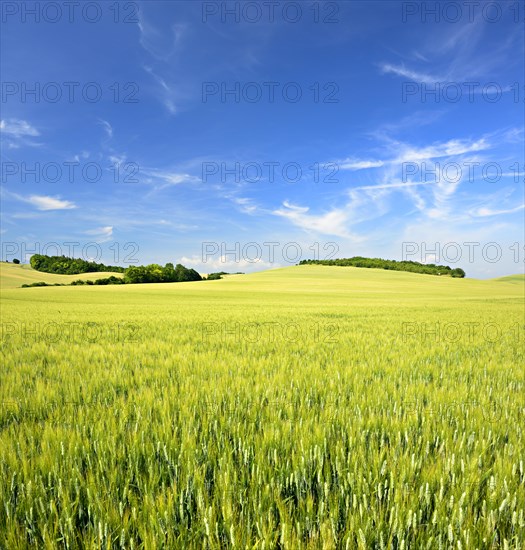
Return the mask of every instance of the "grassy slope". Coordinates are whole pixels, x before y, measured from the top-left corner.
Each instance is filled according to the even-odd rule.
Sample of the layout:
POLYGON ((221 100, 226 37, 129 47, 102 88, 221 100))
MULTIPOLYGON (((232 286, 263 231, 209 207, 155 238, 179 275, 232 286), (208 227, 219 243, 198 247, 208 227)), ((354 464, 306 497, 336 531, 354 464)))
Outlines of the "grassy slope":
MULTIPOLYGON (((0 508, 0 524, 6 524, 5 548, 25 539, 29 523, 42 548, 45 530, 49 536, 60 522, 72 538, 81 533, 85 547, 97 547, 99 523, 118 535, 125 529, 126 547, 139 530, 160 541, 163 521, 169 525, 166 547, 204 547, 205 518, 210 508, 227 535, 234 529, 238 547, 251 547, 262 537, 246 515, 262 523, 268 548, 274 548, 281 528, 271 507, 277 502, 288 530, 286 548, 302 548, 295 526, 306 532, 307 517, 321 517, 322 533, 311 548, 330 547, 331 521, 343 514, 351 549, 360 531, 372 549, 381 530, 388 548, 392 530, 386 514, 395 509, 398 536, 411 541, 410 548, 435 547, 438 534, 446 548, 450 528, 465 548, 488 548, 495 535, 512 540, 510 548, 523 548, 524 529, 511 527, 512 513, 525 502, 525 486, 518 465, 524 446, 523 422, 525 386, 523 335, 523 286, 507 282, 444 278, 400 272, 343 267, 299 266, 206 282, 95 287, 55 287, 3 290, 2 321, 13 334, 3 339, 3 366, 0 372, 0 456, 0 501, 10 502, 10 516, 0 508), (410 530, 412 511, 425 508, 425 483, 436 500, 442 486, 443 498, 435 501, 436 525, 424 518, 410 530), (278 323, 275 339, 238 334, 249 323, 278 323), (460 327, 460 339, 421 335, 421 329, 451 323, 460 327), (493 342, 480 329, 470 338, 465 322, 496 325, 502 334, 493 342), (67 338, 66 322, 91 327, 88 336, 67 338), (90 506, 91 521, 75 512, 76 484, 82 487, 83 510, 90 506), (316 488, 315 497, 303 495, 290 480, 295 476, 316 488), (296 341, 283 337, 282 327, 293 324, 301 330, 296 341), (378 505, 378 481, 389 483, 388 500, 378 505), (59 323, 58 337, 41 338, 47 323, 59 323), (178 502, 191 502, 195 503, 190 526, 178 502), (404 338, 404 323, 413 323, 418 334, 404 338), (365 513, 347 509, 356 494, 365 513), (214 495, 208 495, 210 474, 218 487, 214 495), (125 502, 125 523, 118 514, 120 498, 125 502), (131 509, 138 509, 138 520, 131 519, 131 509), (37 507, 39 499, 54 506, 37 507), (26 323, 36 334, 24 333, 26 323)), ((212 530, 212 548, 222 546, 212 530)))
MULTIPOLYGON (((107 304, 109 310, 116 304, 122 314, 128 305, 138 319, 147 315, 150 307, 161 308, 160 313, 176 312, 181 306, 199 309, 201 303, 211 310, 246 305, 258 309, 280 304, 286 309, 341 309, 349 312, 359 307, 384 306, 399 306, 400 310, 436 304, 439 310, 450 307, 456 310, 467 304, 496 303, 502 300, 520 307, 520 297, 523 298, 523 288, 515 284, 517 276, 491 280, 461 279, 444 278, 412 273, 348 267, 314 266, 298 266, 230 277, 221 280, 184 283, 171 283, 99 287, 89 287, 17 289, 22 283, 42 280, 50 282, 70 281, 80 278, 99 278, 110 273, 99 273, 76 275, 56 275, 41 273, 28 267, 2 263, 0 267, 0 281, 5 304, 13 299, 17 302, 43 302, 52 308, 54 303, 71 302, 72 307, 77 303, 89 310, 90 303, 97 309, 102 304, 107 304)), ((242 308, 241 316, 251 313, 242 308)), ((459 313, 469 316, 467 311, 459 313)))
POLYGON ((74 275, 65 275, 45 273, 35 270, 28 264, 15 264, 4 262, 0 262, 0 289, 10 289, 19 287, 23 284, 29 284, 40 281, 52 284, 57 283, 69 284, 73 281, 80 279, 87 280, 94 280, 100 278, 108 277, 111 275, 122 277, 123 273, 103 272, 89 273, 74 275))
MULTIPOLYGON (((437 324, 477 322, 482 324, 497 323, 506 330, 514 323, 523 324, 524 287, 509 282, 443 278, 411 273, 348 267, 298 266, 210 281, 97 287, 54 287, 2 290, 3 321, 35 320, 63 319, 84 322, 129 322, 139 324, 144 346, 178 341, 173 327, 178 327, 188 332, 186 352, 190 354, 195 351, 188 337, 193 333, 199 339, 203 322, 224 324, 274 321, 284 323, 297 321, 301 324, 337 319, 339 334, 355 335, 356 330, 378 339, 379 344, 403 338, 404 323, 437 324)), ((430 355, 437 350, 424 345, 420 352, 430 355)), ((382 345, 374 346, 373 354, 379 361, 382 345)), ((455 345, 441 341, 437 348, 452 349, 455 345)), ((243 360, 232 351, 232 359, 237 363, 243 360)), ((351 355, 356 357, 360 350, 352 348, 351 355)))
POLYGON ((510 283, 525 284, 525 274, 514 274, 516 275, 511 275, 495 279, 492 281, 508 282, 510 283))

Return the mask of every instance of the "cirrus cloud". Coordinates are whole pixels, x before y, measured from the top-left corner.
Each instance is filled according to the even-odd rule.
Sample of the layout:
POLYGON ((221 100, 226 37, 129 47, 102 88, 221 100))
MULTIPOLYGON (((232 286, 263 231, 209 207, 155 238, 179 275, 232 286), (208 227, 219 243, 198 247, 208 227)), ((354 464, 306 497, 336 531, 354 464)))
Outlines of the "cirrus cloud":
POLYGON ((73 202, 66 200, 60 199, 60 197, 55 197, 40 195, 30 195, 29 197, 21 199, 31 204, 41 211, 60 210, 72 209, 77 208, 73 202))

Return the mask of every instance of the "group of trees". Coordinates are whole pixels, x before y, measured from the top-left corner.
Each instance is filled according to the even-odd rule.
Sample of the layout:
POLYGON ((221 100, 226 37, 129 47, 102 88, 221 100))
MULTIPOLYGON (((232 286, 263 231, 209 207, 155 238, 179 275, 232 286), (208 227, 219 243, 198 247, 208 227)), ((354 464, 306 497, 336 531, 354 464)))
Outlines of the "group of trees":
MULTIPOLYGON (((62 256, 51 256, 35 254, 30 258, 30 264, 33 269, 43 272, 57 274, 77 274, 99 272, 112 272, 125 273, 123 278, 112 276, 91 281, 75 280, 70 284, 74 286, 83 285, 102 285, 148 283, 198 281, 202 280, 201 275, 193 269, 187 268, 181 264, 168 263, 163 267, 157 263, 144 266, 131 266, 127 268, 119 266, 109 266, 102 263, 91 262, 81 259, 62 256)), ((209 274, 207 280, 221 279, 227 272, 220 272, 209 274)), ((34 286, 52 286, 43 282, 22 285, 25 287, 34 286)), ((14 259, 12 263, 20 263, 19 259, 14 259)))
POLYGON ((122 278, 111 276, 107 278, 102 278, 94 280, 76 280, 71 282, 71 286, 92 285, 107 285, 120 284, 124 284, 124 280, 122 278))
POLYGON ((450 276, 457 278, 461 278, 465 277, 465 273, 463 269, 459 268, 452 269, 448 266, 432 264, 424 264, 412 261, 404 261, 386 260, 378 258, 368 258, 356 256, 358 257, 326 260, 302 260, 298 265, 308 265, 312 264, 319 265, 346 266, 402 271, 426 274, 450 276))
POLYGON ((48 283, 40 281, 41 282, 36 282, 27 284, 23 284, 22 283, 21 288, 39 287, 54 286, 64 286, 63 284, 57 283, 48 283))
POLYGON ((152 264, 144 266, 131 266, 127 268, 124 274, 124 283, 146 283, 175 282, 199 281, 203 278, 194 269, 186 268, 182 264, 178 264, 174 267, 172 263, 168 263, 163 267, 158 264, 152 264))
POLYGON ((122 273, 126 271, 126 268, 119 266, 108 266, 102 263, 92 262, 77 258, 71 258, 64 256, 50 256, 38 254, 33 254, 30 259, 30 264, 34 269, 42 272, 60 274, 78 274, 92 272, 110 271, 122 273))
POLYGON ((77 280, 71 283, 73 286, 88 284, 102 285, 148 283, 198 281, 203 280, 199 273, 180 264, 167 263, 164 267, 158 264, 152 264, 144 266, 132 266, 125 268, 118 266, 107 266, 101 263, 90 262, 80 259, 69 258, 65 256, 48 256, 36 254, 30 258, 30 265, 36 270, 49 273, 66 274, 79 274, 91 272, 110 271, 124 273, 124 278, 112 276, 91 281, 77 280))
MULTIPOLYGON (((225 275, 231 275, 232 273, 222 271, 219 272, 209 273, 205 280, 217 280, 221 279, 225 275)), ((244 274, 244 272, 236 272, 232 274, 236 275, 240 274, 244 274)))
POLYGON ((206 280, 217 280, 222 279, 222 276, 225 275, 229 275, 229 273, 224 271, 219 271, 221 272, 216 272, 208 274, 206 278, 206 280))
POLYGON ((76 280, 72 282, 68 285, 64 283, 56 283, 36 282, 28 284, 22 284, 21 287, 24 288, 36 287, 59 286, 71 286, 94 285, 105 285, 120 284, 124 284, 123 279, 115 276, 111 276, 107 278, 102 278, 94 280, 76 280))

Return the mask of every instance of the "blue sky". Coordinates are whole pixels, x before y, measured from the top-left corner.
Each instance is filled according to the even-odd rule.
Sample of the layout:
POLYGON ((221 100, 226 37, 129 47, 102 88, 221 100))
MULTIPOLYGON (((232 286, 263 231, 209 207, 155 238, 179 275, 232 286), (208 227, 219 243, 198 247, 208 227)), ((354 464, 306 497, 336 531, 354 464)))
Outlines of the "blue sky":
POLYGON ((139 263, 181 262, 200 271, 250 271, 288 265, 299 250, 302 258, 357 255, 445 263, 480 278, 523 272, 524 245, 524 2, 480 3, 469 12, 464 1, 437 16, 430 9, 434 2, 279 2, 271 18, 267 2, 147 2, 109 2, 83 3, 71 14, 63 4, 59 15, 53 2, 4 3, 2 14, 1 182, 3 259, 30 255, 34 247, 75 242, 75 256, 102 254, 100 261, 126 264, 124 246, 139 263), (38 15, 23 11, 36 3, 38 15))

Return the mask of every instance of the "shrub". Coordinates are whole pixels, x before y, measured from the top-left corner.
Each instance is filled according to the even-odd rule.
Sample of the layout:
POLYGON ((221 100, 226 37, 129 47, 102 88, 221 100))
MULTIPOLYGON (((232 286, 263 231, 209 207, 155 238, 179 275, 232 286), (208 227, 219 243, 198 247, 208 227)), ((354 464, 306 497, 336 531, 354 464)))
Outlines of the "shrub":
POLYGON ((464 270, 460 268, 455 268, 457 269, 453 269, 450 273, 453 278, 464 278, 465 276, 465 272, 464 270))
POLYGON ((101 278, 94 281, 95 286, 96 285, 107 285, 120 284, 124 284, 124 281, 120 278, 113 276, 111 276, 107 278, 101 278))
POLYGON ((40 281, 38 282, 31 283, 29 284, 25 284, 21 285, 22 288, 37 287, 56 286, 64 286, 58 283, 53 284, 49 284, 45 282, 40 281))

